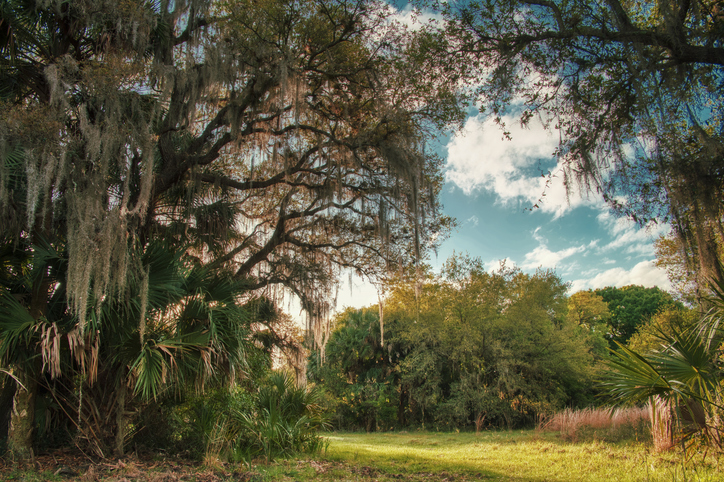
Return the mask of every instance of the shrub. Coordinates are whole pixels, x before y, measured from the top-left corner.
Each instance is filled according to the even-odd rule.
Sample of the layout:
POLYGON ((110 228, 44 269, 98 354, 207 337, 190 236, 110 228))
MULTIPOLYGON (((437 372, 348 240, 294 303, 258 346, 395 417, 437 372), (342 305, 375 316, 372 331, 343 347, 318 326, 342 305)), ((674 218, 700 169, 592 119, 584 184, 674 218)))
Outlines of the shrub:
POLYGON ((278 457, 301 452, 319 452, 324 446, 323 440, 318 434, 319 430, 328 426, 328 418, 322 407, 322 392, 314 387, 299 387, 295 385, 294 377, 286 372, 271 373, 267 384, 260 386, 255 396, 253 411, 232 410, 231 416, 234 429, 237 434, 233 449, 236 457, 248 461, 255 457, 262 456, 269 462, 278 457))

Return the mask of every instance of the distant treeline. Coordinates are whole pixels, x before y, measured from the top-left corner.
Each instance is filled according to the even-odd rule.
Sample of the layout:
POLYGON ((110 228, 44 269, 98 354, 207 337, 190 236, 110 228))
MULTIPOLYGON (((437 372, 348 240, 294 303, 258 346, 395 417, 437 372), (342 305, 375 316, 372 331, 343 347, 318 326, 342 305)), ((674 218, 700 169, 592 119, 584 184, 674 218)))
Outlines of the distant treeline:
MULTIPOLYGON (((421 283, 419 275, 396 283, 385 300, 381 324, 379 306, 345 311, 337 317, 335 329, 324 349, 310 354, 308 378, 326 389, 338 428, 376 430, 414 426, 440 429, 526 426, 535 422, 538 414, 549 414, 567 406, 581 407, 598 404, 603 400, 595 382, 610 348, 626 342, 640 329, 654 323, 685 320, 686 308, 660 289, 632 286, 580 292, 567 296, 568 286, 553 271, 541 270, 531 275, 503 265, 497 272, 488 272, 479 260, 455 256, 447 262, 439 276, 427 275, 421 283)), ((647 342, 645 330, 634 339, 639 345, 647 342)))

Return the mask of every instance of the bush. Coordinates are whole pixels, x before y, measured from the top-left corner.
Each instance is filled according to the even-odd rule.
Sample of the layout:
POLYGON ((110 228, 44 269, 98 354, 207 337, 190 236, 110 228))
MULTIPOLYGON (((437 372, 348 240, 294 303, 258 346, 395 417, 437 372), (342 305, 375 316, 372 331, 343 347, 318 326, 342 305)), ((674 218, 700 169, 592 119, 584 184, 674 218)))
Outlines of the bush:
POLYGON ((323 439, 317 434, 319 430, 328 426, 328 418, 322 407, 322 392, 314 387, 296 387, 293 375, 286 372, 277 372, 270 375, 268 382, 259 388, 254 399, 254 406, 252 411, 233 409, 231 413, 233 430, 237 435, 234 445, 233 452, 236 458, 248 461, 256 457, 262 456, 269 462, 278 457, 303 452, 315 453, 321 450, 324 445, 323 439))
POLYGON ((323 402, 322 391, 316 388, 296 387, 293 374, 281 372, 271 374, 254 393, 243 387, 216 389, 175 402, 169 400, 164 404, 154 404, 142 413, 139 422, 144 426, 136 435, 134 441, 151 450, 162 448, 187 457, 203 461, 207 465, 213 466, 224 460, 251 462, 254 458, 263 457, 268 461, 280 457, 302 452, 319 452, 324 446, 324 441, 318 434, 319 430, 328 426, 328 417, 323 402))

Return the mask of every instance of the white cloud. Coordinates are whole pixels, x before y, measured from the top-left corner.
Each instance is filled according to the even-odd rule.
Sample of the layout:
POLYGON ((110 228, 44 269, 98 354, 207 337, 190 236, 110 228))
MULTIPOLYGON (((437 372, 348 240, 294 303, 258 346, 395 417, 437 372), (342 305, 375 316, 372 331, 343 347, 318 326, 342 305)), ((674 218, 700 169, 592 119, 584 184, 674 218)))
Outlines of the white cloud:
POLYGON ((576 272, 581 270, 582 268, 581 264, 579 262, 575 261, 566 266, 561 272, 565 275, 571 275, 576 272))
POLYGON ((473 226, 478 226, 479 224, 479 218, 475 215, 473 215, 466 220, 466 224, 470 224, 473 226))
POLYGON ((602 288, 608 286, 622 287, 628 285, 641 285, 647 287, 652 287, 657 286, 662 289, 667 290, 671 290, 671 285, 664 270, 657 268, 654 260, 641 261, 628 271, 620 267, 614 268, 600 272, 591 278, 579 279, 573 281, 569 291, 572 293, 582 290, 602 288))
POLYGON ((545 238, 540 234, 540 232, 542 228, 543 227, 540 226, 536 227, 532 234, 533 238, 540 244, 545 244, 546 242, 545 238))
POLYGON ((601 199, 588 199, 574 192, 568 193, 563 182, 561 169, 558 165, 552 170, 554 174, 546 186, 548 168, 557 162, 553 154, 560 141, 536 119, 532 119, 527 127, 523 128, 514 116, 506 116, 502 119, 512 139, 505 139, 501 128, 491 119, 485 120, 480 116, 467 119, 463 131, 453 136, 448 144, 448 161, 446 167, 446 179, 460 187, 467 195, 479 190, 493 191, 501 203, 523 201, 532 206, 538 204, 541 210, 559 216, 578 205, 600 203, 601 199), (539 164, 544 172, 536 173, 536 168, 539 164))
MULTIPOLYGON (((535 249, 525 254, 525 260, 521 266, 523 269, 552 268, 556 268, 561 261, 574 255, 582 252, 586 249, 585 245, 563 249, 558 251, 552 251, 548 248, 546 239, 540 233, 541 227, 537 227, 532 234, 533 238, 540 244, 535 249)), ((572 267, 567 268, 568 272, 572 267)))
POLYGON ((412 4, 409 3, 402 9, 398 11, 391 17, 405 26, 410 30, 418 30, 427 25, 443 22, 443 17, 438 13, 434 13, 426 9, 421 10, 413 8, 412 4))
POLYGON ((525 261, 520 267, 524 269, 549 268, 556 268, 561 261, 585 250, 585 246, 581 246, 568 248, 557 251, 551 251, 546 245, 540 245, 530 252, 525 254, 525 261))
POLYGON ((503 266, 510 268, 516 266, 514 262, 510 258, 506 257, 506 258, 488 262, 484 263, 484 267, 488 273, 492 273, 499 270, 503 266))
POLYGON ((611 234, 612 241, 600 247, 600 252, 609 252, 613 251, 621 253, 625 253, 637 257, 644 256, 649 257, 654 255, 653 240, 660 235, 669 231, 669 226, 661 224, 653 224, 642 228, 633 221, 627 218, 615 216, 610 210, 604 210, 597 217, 598 222, 611 234))

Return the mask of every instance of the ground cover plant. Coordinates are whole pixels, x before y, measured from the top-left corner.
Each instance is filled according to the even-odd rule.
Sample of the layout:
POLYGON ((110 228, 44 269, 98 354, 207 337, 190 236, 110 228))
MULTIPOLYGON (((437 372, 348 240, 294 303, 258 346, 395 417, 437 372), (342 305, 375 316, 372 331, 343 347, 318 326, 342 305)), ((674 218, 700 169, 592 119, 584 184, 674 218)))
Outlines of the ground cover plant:
POLYGON ((326 439, 329 443, 325 453, 313 457, 305 456, 294 457, 267 464, 260 459, 251 469, 242 464, 195 465, 172 457, 140 458, 133 456, 120 460, 91 465, 82 457, 74 462, 60 452, 38 458, 41 472, 27 472, 0 466, 0 476, 5 480, 67 480, 69 476, 78 480, 109 481, 269 481, 279 482, 302 481, 433 481, 575 481, 724 481, 724 471, 720 466, 720 461, 710 454, 704 457, 702 452, 691 458, 684 457, 678 452, 659 453, 654 451, 651 444, 629 439, 613 443, 599 440, 589 440, 572 443, 553 431, 524 430, 472 433, 409 431, 370 434, 364 433, 328 433, 326 439))
MULTIPOLYGON (((596 440, 574 443, 567 442, 555 433, 525 430, 521 431, 495 431, 475 433, 436 433, 419 431, 376 434, 347 433, 331 435, 325 461, 347 464, 347 476, 339 467, 330 469, 341 480, 480 480, 559 481, 582 480, 595 481, 722 480, 724 474, 717 467, 718 460, 711 458, 685 461, 679 453, 654 453, 650 445, 633 440, 611 443, 596 440)), ((335 476, 316 475, 331 480, 335 476)))

